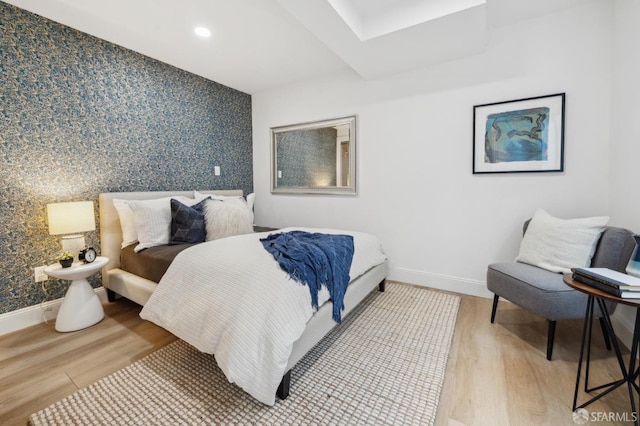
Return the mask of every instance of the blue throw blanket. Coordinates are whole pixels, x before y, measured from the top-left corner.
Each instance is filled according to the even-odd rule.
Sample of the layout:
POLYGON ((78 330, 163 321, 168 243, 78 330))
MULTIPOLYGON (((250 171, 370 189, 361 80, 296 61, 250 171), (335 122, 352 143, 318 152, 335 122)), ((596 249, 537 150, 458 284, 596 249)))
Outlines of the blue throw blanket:
POLYGON ((289 274, 291 278, 309 287, 313 308, 318 309, 318 294, 322 285, 326 285, 333 303, 333 318, 336 322, 341 323, 341 312, 344 307, 343 298, 350 279, 349 274, 354 252, 353 236, 316 233, 311 233, 303 231, 292 231, 284 233, 274 233, 260 240, 267 251, 272 254, 283 270, 289 274))

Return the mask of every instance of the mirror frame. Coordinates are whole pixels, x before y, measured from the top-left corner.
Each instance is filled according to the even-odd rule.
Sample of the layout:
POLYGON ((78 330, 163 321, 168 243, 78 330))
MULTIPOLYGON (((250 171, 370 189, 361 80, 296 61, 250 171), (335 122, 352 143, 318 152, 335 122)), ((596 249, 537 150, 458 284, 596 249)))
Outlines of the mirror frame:
POLYGON ((356 176, 356 146, 357 142, 356 115, 337 118, 296 124, 271 128, 271 193, 278 194, 313 194, 336 195, 348 195, 352 196, 357 195, 356 176), (290 131, 294 131, 332 127, 345 124, 349 125, 350 132, 349 137, 349 180, 350 184, 347 186, 327 186, 323 187, 301 186, 277 186, 278 181, 277 136, 282 133, 290 131))

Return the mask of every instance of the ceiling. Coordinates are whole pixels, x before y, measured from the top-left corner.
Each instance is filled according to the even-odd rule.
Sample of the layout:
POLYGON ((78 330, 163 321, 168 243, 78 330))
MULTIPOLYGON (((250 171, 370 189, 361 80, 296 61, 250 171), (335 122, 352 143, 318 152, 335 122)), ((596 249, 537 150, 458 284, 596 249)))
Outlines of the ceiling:
POLYGON ((361 41, 366 41, 376 37, 382 36, 436 19, 457 13, 469 8, 485 4, 486 0, 364 0, 327 0, 329 3, 361 41))
POLYGON ((95 36, 236 89, 252 94, 293 83, 349 70, 366 79, 379 79, 482 52, 487 44, 489 27, 577 5, 591 0, 432 0, 181 0, 3 0, 6 2, 95 36), (211 37, 204 39, 196 36, 193 30, 197 25, 211 29, 211 37))

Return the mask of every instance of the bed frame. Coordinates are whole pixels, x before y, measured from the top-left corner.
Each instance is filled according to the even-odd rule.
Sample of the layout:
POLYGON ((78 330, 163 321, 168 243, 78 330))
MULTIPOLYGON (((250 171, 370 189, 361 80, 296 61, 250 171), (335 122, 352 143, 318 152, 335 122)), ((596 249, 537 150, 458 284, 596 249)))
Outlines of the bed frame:
MULTIPOLYGON (((174 196, 193 196, 193 191, 155 191, 151 192, 129 192, 103 193, 99 195, 101 254, 109 258, 107 265, 102 270, 102 280, 110 302, 114 302, 118 294, 143 306, 148 300, 157 284, 149 280, 120 269, 120 253, 122 241, 122 234, 119 218, 113 202, 114 199, 135 200, 153 199, 174 196)), ((301 337, 294 343, 284 376, 277 391, 277 397, 284 399, 288 396, 291 371, 294 365, 328 333, 337 325, 332 318, 332 302, 327 302, 317 311, 309 321, 301 337)), ((388 263, 385 261, 350 283, 344 298, 343 318, 354 308, 376 287, 381 291, 385 291, 385 280, 388 273, 388 263)), ((230 196, 243 195, 241 190, 204 190, 199 193, 230 196)))

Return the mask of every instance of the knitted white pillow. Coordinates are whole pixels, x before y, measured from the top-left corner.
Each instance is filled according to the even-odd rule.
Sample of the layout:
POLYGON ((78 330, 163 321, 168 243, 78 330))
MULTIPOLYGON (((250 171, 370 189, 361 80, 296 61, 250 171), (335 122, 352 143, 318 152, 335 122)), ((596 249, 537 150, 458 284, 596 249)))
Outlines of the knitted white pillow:
POLYGON ((599 238, 610 217, 596 217, 573 219, 561 219, 551 216, 542 209, 538 209, 531 220, 521 243, 519 254, 515 261, 530 264, 554 272, 564 273, 569 272, 575 267, 589 267, 599 238))
POLYGON ((247 234, 253 232, 253 215, 244 199, 240 198, 211 199, 207 201, 205 207, 206 241, 209 241, 235 235, 247 234))

